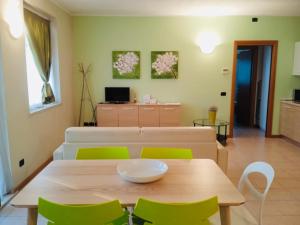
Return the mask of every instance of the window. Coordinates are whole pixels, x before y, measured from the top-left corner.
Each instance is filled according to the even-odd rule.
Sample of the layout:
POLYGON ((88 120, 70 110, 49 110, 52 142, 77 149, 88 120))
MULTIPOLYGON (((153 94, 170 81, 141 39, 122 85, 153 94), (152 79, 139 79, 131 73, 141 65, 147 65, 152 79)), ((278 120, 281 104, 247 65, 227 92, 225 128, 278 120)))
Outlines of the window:
POLYGON ((41 111, 39 110, 44 109, 60 103, 58 64, 58 60, 57 47, 55 35, 55 27, 51 20, 39 14, 27 9, 24 9, 24 16, 26 28, 25 43, 25 48, 27 80, 29 102, 30 112, 41 111))
POLYGON ((29 45, 27 37, 25 37, 25 46, 26 58, 27 78, 28 91, 29 99, 29 105, 32 107, 38 107, 42 105, 41 101, 42 97, 41 88, 42 90, 43 82, 39 74, 38 69, 34 61, 33 54, 31 49, 29 45))

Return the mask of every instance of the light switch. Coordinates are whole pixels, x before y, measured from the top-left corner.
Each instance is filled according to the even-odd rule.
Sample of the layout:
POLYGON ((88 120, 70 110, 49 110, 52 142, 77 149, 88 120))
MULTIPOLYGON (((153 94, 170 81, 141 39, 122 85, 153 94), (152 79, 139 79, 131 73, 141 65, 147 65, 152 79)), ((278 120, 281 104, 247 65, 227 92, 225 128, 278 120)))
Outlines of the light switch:
POLYGON ((224 75, 228 75, 230 72, 228 68, 222 68, 222 74, 224 75))

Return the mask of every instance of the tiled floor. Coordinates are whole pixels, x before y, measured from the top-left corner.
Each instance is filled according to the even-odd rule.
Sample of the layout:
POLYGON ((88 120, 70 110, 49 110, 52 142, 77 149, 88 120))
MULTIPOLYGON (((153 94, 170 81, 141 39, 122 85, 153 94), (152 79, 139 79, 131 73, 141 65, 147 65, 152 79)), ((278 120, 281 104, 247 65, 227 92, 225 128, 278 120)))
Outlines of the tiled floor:
MULTIPOLYGON (((262 133, 255 129, 252 130, 238 129, 235 138, 228 141, 227 149, 229 150, 229 162, 228 175, 236 185, 246 165, 254 161, 268 161, 274 168, 276 173, 274 182, 267 199, 265 203, 263 221, 265 225, 300 225, 300 148, 282 139, 273 138, 271 139, 265 139, 262 133)), ((11 206, 7 206, 0 211, 0 225, 26 225, 26 211, 23 209, 15 209, 11 206)), ((257 216, 258 203, 245 192, 248 201, 246 206, 254 216, 257 216)), ((258 187, 263 187, 265 181, 260 177, 256 176, 252 178, 258 187)), ((45 224, 43 220, 39 219, 39 224, 45 224)))
MULTIPOLYGON (((260 132, 257 129, 249 130, 240 129, 236 131, 236 138, 229 140, 228 148, 229 152, 229 161, 228 176, 236 185, 246 165, 254 161, 265 161, 271 164, 275 171, 275 178, 264 206, 263 221, 264 225, 300 225, 300 148, 282 139, 274 138, 264 138, 264 134, 260 132)), ((247 194, 246 195, 247 201, 246 206, 255 217, 257 218, 259 204, 255 201, 247 194)), ((265 181, 262 177, 255 176, 252 181, 259 187, 264 187, 265 181)))

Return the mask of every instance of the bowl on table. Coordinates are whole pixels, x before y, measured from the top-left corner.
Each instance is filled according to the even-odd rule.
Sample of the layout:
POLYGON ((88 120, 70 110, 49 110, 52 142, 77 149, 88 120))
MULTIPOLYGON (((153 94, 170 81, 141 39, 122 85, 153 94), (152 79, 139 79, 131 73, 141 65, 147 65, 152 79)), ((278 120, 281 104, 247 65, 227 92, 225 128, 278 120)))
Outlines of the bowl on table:
POLYGON ((164 176, 165 173, 167 172, 168 168, 167 164, 159 160, 149 159, 134 159, 132 160, 125 160, 121 162, 117 165, 117 171, 120 176, 124 179, 131 182, 138 183, 147 183, 155 181, 159 179, 164 176))

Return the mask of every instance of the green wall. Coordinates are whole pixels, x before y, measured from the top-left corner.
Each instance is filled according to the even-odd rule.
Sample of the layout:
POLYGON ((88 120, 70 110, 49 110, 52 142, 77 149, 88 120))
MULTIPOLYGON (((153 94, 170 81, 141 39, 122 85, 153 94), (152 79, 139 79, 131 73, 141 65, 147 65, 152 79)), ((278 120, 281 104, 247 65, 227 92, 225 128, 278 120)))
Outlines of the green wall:
POLYGON ((77 71, 77 62, 92 63, 92 71, 89 75, 89 80, 94 98, 97 102, 104 101, 104 86, 130 86, 136 95, 138 100, 141 100, 143 95, 150 94, 162 102, 182 102, 184 110, 183 117, 185 125, 191 125, 194 118, 206 117, 208 106, 215 105, 219 106, 218 117, 229 121, 230 109, 231 79, 233 47, 233 40, 279 40, 279 46, 273 124, 273 134, 279 134, 279 113, 280 99, 290 97, 292 89, 300 86, 300 78, 292 76, 293 49, 295 41, 300 41, 300 17, 260 17, 258 23, 251 23, 251 17, 73 17, 74 41, 74 67, 76 111, 78 116, 80 98, 81 82, 80 75, 77 71), (112 80, 111 52, 114 50, 141 50, 141 80, 112 80), (179 50, 179 80, 151 80, 150 54, 152 50, 179 50), (222 42, 211 55, 203 54, 195 43, 198 32, 211 31, 218 33, 222 42), (222 68, 230 68, 230 75, 221 75, 222 68), (220 97, 221 91, 227 91, 227 97, 220 97))

